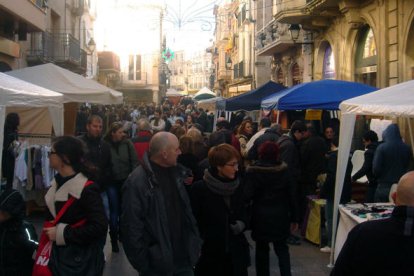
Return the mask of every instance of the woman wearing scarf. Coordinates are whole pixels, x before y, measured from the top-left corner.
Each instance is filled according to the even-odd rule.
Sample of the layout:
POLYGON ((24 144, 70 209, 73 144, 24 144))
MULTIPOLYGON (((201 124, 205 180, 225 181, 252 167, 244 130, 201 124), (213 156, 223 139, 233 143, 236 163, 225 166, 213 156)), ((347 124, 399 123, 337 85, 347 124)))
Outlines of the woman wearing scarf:
POLYGON ((193 184, 191 192, 191 197, 193 212, 198 224, 199 230, 202 238, 204 242, 202 248, 200 258, 195 270, 195 275, 199 276, 206 275, 240 276, 247 275, 247 267, 250 265, 249 246, 243 232, 245 230, 247 222, 247 214, 243 199, 242 188, 237 173, 241 159, 239 154, 235 148, 227 144, 221 144, 210 149, 208 156, 210 168, 205 171, 203 179, 193 184))

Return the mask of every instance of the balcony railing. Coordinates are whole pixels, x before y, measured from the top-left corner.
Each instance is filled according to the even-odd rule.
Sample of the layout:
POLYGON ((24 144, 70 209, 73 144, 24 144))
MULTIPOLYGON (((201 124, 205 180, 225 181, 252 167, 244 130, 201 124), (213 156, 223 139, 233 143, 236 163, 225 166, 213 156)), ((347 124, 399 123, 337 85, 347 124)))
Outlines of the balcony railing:
POLYGON ((32 65, 50 62, 57 63, 74 71, 83 72, 87 66, 87 52, 80 48, 80 41, 68 33, 37 32, 39 33, 32 33, 31 38, 31 46, 27 53, 27 62, 32 65))
MULTIPOLYGON (((256 41, 255 46, 256 54, 264 56, 268 55, 272 55, 275 53, 281 52, 285 50, 292 45, 293 45, 293 41, 290 35, 289 30, 289 25, 280 23, 276 21, 272 21, 262 30, 256 34, 256 41)), ((299 40, 303 39, 300 36, 299 40)))

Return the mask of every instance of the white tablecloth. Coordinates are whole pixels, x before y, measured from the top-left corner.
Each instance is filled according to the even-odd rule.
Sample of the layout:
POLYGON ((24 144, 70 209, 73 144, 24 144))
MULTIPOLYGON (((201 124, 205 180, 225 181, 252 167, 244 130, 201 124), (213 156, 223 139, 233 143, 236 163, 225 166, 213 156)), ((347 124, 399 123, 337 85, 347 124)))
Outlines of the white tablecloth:
MULTIPOLYGON (((357 225, 368 220, 368 218, 362 218, 356 215, 352 214, 352 210, 361 208, 365 207, 361 204, 348 204, 344 205, 340 205, 339 208, 340 217, 338 226, 337 230, 334 255, 334 260, 336 260, 347 238, 349 232, 357 225)), ((393 206, 393 203, 368 203, 367 206, 393 206)))

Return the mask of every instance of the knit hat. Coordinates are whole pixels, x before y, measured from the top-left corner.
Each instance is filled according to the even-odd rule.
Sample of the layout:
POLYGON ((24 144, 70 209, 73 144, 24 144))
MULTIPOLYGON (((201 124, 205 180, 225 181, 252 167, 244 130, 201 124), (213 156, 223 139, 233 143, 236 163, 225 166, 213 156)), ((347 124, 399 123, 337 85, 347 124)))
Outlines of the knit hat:
POLYGON ((24 215, 25 205, 23 198, 17 190, 9 189, 7 190, 6 190, 0 194, 0 210, 8 213, 13 217, 18 217, 24 215))

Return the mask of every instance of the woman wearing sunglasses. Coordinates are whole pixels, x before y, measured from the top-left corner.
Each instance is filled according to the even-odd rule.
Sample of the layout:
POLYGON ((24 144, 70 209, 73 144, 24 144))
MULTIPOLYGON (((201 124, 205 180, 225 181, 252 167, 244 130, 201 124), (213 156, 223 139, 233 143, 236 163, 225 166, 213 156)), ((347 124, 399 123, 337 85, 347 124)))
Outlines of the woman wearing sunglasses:
POLYGON ((83 142, 75 137, 67 136, 60 136, 53 141, 49 157, 51 167, 57 172, 50 188, 45 196, 45 200, 49 211, 49 216, 47 221, 52 222, 50 226, 44 228, 45 233, 50 241, 53 241, 50 260, 48 266, 54 275, 97 275, 103 271, 104 257, 102 243, 106 236, 108 224, 98 185, 89 180, 93 173, 92 169, 84 162, 85 150, 83 142), (71 204, 66 203, 73 200, 71 204))

